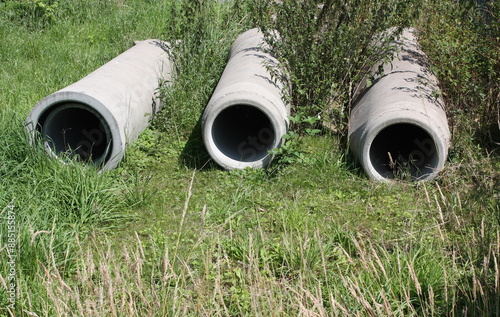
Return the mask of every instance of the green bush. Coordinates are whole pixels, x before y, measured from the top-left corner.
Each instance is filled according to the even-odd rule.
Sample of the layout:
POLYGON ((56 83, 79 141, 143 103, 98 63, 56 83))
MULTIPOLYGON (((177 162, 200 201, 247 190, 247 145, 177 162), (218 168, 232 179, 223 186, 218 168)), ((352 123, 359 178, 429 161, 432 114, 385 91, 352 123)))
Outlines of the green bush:
POLYGON ((43 27, 57 20, 59 7, 59 0, 2 0, 0 3, 0 13, 6 16, 10 20, 15 23, 21 23, 34 28, 39 27, 43 27))
POLYGON ((380 53, 386 51, 393 34, 409 25, 418 12, 420 0, 403 1, 399 0, 354 0, 306 1, 298 0, 270 1, 258 0, 256 6, 255 22, 263 29, 274 53, 281 62, 290 78, 289 97, 293 112, 315 117, 319 116, 340 131, 345 130, 348 111, 356 87, 369 67, 386 56, 380 53), (375 38, 379 39, 377 45, 373 45, 375 38), (274 29, 280 36, 275 36, 274 29))
POLYGON ((500 99, 500 87, 498 83, 500 76, 500 5, 498 1, 485 1, 482 5, 472 1, 448 1, 434 0, 426 2, 426 10, 440 11, 439 15, 423 15, 420 24, 420 43, 428 55, 431 63, 432 69, 439 79, 440 83, 454 130, 474 136, 479 136, 482 144, 493 144, 493 141, 499 142, 498 135, 492 134, 500 128, 497 123, 500 99))

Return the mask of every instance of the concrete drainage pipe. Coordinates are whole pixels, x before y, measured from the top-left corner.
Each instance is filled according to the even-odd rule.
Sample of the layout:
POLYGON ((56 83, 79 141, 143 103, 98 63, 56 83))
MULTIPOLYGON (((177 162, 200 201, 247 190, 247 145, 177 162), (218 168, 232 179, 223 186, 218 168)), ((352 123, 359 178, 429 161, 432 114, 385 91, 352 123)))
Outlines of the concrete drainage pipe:
POLYGON ((103 170, 115 168, 123 157, 126 146, 137 138, 140 132, 148 126, 150 117, 158 111, 160 106, 157 93, 160 84, 171 80, 172 65, 166 43, 152 39, 138 42, 131 48, 79 81, 48 96, 38 102, 29 114, 26 121, 26 127, 30 137, 30 143, 34 144, 38 134, 42 139, 47 152, 54 157, 59 157, 63 154, 78 157, 82 160, 92 162, 103 170))
POLYGON ((414 29, 405 29, 397 43, 398 49, 392 61, 384 65, 384 73, 374 79, 374 84, 363 93, 352 109, 349 126, 349 136, 350 148, 360 162, 370 178, 377 180, 388 180, 394 178, 403 178, 415 180, 430 180, 435 178, 444 165, 448 152, 450 137, 446 114, 443 108, 443 101, 438 93, 437 80, 429 70, 424 55, 417 45, 414 29))
POLYGON ((268 67, 275 67, 279 62, 263 49, 263 34, 257 29, 252 29, 242 34, 236 39, 231 48, 227 65, 202 117, 202 132, 205 145, 212 158, 221 166, 226 169, 241 169, 247 167, 266 167, 272 159, 269 150, 277 148, 281 145, 283 135, 287 132, 289 109, 281 97, 283 85, 279 78, 273 80, 268 67))

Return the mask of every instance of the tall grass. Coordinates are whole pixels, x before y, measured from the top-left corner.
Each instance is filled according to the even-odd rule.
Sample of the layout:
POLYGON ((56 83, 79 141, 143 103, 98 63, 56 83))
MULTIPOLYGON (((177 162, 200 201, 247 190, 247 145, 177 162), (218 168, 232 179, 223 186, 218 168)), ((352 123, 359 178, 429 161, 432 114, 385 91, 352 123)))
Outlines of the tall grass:
MULTIPOLYGON (((119 213, 121 208, 127 208, 122 202, 120 191, 109 176, 95 174, 96 170, 71 162, 63 165, 59 162, 48 159, 42 148, 33 148, 28 144, 19 115, 7 110, 0 110, 1 121, 7 123, 3 128, 3 134, 0 140, 0 158, 2 162, 0 189, 0 205, 1 211, 0 234, 2 247, 0 254, 2 272, 10 272, 11 266, 7 263, 14 258, 16 274, 19 279, 15 281, 20 288, 24 279, 31 288, 31 281, 39 271, 39 261, 44 262, 50 260, 69 271, 73 269, 74 234, 79 233, 84 234, 96 226, 104 228, 124 215, 119 213)), ((2 310, 6 307, 7 296, 1 296, 2 310)), ((3 279, 8 277, 2 273, 3 279)))
POLYGON ((444 97, 447 101, 449 115, 452 121, 456 137, 464 138, 464 132, 482 146, 489 150, 495 148, 500 138, 499 110, 500 100, 500 87, 498 83, 500 76, 500 57, 498 53, 500 48, 500 8, 497 1, 484 1, 480 2, 472 1, 426 1, 424 7, 442 11, 441 15, 423 15, 420 22, 421 38, 421 44, 428 54, 432 67, 440 82, 444 97))
POLYGON ((154 11, 137 1, 126 4, 112 1, 8 1, 0 3, 0 32, 2 39, 0 58, 2 66, 0 81, 0 120, 2 124, 2 136, 0 140, 0 267, 2 287, 0 293, 0 315, 8 314, 9 297, 7 291, 11 281, 17 286, 16 309, 9 314, 22 314, 22 309, 26 303, 35 302, 46 293, 38 282, 37 277, 42 271, 41 263, 54 263, 64 276, 70 276, 75 268, 76 234, 84 237, 91 231, 114 227, 120 224, 130 206, 125 198, 132 192, 135 185, 119 178, 119 173, 98 174, 95 169, 72 162, 63 163, 48 159, 41 146, 30 147, 24 129, 24 119, 31 108, 43 97, 83 77, 131 45, 133 40, 161 36, 166 10, 168 3, 158 3, 154 11), (15 269, 15 279, 9 279, 8 273, 15 269), (15 216, 15 220, 10 219, 12 212, 15 216))
POLYGON ((197 123, 226 64, 228 50, 232 43, 239 34, 251 27, 249 15, 251 11, 248 1, 237 0, 224 2, 210 0, 208 1, 177 1, 173 3, 170 14, 172 18, 167 25, 165 33, 166 40, 172 44, 172 51, 177 69, 177 76, 172 86, 164 91, 164 108, 155 124, 162 131, 168 131, 182 137, 190 134, 197 123))
MULTIPOLYGON (((363 316, 461 316, 465 315, 486 316, 498 315, 498 278, 500 274, 498 266, 499 245, 498 240, 487 247, 489 254, 488 272, 479 270, 470 262, 466 262, 454 252, 448 254, 444 249, 445 241, 417 241, 393 245, 389 248, 375 244, 365 237, 345 234, 344 244, 340 241, 332 241, 325 233, 313 232, 309 235, 305 232, 283 236, 271 247, 266 243, 267 233, 260 228, 236 239, 234 246, 244 251, 236 255, 234 249, 220 241, 228 236, 221 231, 211 232, 203 231, 188 257, 176 258, 172 247, 145 249, 143 241, 139 237, 118 249, 108 240, 81 247, 77 254, 77 269, 71 279, 63 278, 56 264, 44 268, 43 279, 47 294, 42 300, 42 305, 53 309, 45 314, 65 315, 73 313, 88 316, 141 316, 145 314, 153 316, 187 315, 208 316, 274 315, 363 316), (289 262, 288 258, 297 259, 297 267, 289 262), (149 250, 155 256, 147 256, 149 250), (289 272, 284 275, 282 269, 289 272)), ((94 239, 102 240, 106 237, 99 236, 94 239)))

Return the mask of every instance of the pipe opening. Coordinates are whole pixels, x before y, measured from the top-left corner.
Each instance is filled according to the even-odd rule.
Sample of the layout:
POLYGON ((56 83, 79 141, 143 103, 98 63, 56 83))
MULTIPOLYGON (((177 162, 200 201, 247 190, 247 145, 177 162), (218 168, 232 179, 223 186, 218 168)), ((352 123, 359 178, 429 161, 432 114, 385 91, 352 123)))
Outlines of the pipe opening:
POLYGON ((231 159, 243 162, 252 162, 262 159, 268 155, 268 151, 273 148, 275 141, 275 133, 273 125, 268 116, 260 110, 252 106, 244 105, 236 105, 224 109, 216 118, 213 123, 212 130, 212 138, 217 149, 231 159))
POLYGON ((413 124, 402 123, 389 126, 382 130, 374 139, 370 147, 370 162, 375 170, 384 178, 393 179, 395 178, 417 180, 425 178, 437 169, 439 162, 439 154, 435 143, 430 134, 420 127, 413 124))
POLYGON ((111 154, 112 140, 110 129, 107 123, 97 111, 86 105, 78 103, 62 103, 54 106, 46 111, 39 122, 40 126, 39 130, 45 140, 45 145, 51 149, 57 156, 64 154, 86 162, 91 162, 97 165, 104 165, 109 159, 111 154))

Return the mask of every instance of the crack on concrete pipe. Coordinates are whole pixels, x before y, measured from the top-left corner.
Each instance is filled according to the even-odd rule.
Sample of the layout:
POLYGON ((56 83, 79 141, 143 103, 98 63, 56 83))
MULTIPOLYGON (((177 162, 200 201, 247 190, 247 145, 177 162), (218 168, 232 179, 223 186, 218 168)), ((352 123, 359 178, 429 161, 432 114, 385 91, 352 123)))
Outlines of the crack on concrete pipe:
POLYGON ((49 155, 58 158, 70 157, 91 163, 104 170, 115 168, 123 156, 127 145, 134 141, 148 125, 152 116, 159 110, 160 103, 156 93, 161 85, 171 81, 172 73, 172 65, 167 43, 152 39, 138 42, 134 46, 79 81, 44 98, 32 109, 26 120, 26 127, 32 146, 40 139, 49 155))
POLYGON ((216 163, 226 169, 239 169, 249 167, 266 167, 271 161, 274 156, 268 152, 282 145, 282 136, 288 131, 288 116, 290 112, 289 106, 284 103, 282 96, 283 83, 280 76, 272 76, 270 69, 274 68, 277 72, 278 61, 268 53, 264 47, 264 35, 257 29, 252 29, 240 35, 234 42, 230 50, 228 62, 216 88, 206 108, 202 118, 202 129, 204 142, 207 150, 216 163))
POLYGON ((398 48, 391 62, 383 65, 384 70, 381 75, 376 75, 377 65, 372 68, 373 84, 365 90, 355 103, 351 113, 348 132, 350 148, 371 179, 386 181, 396 178, 416 180, 433 180, 444 166, 449 147, 450 135, 446 115, 435 76, 429 71, 425 56, 418 46, 413 29, 405 29, 395 44, 398 48))

